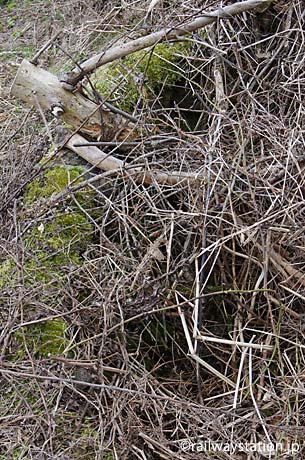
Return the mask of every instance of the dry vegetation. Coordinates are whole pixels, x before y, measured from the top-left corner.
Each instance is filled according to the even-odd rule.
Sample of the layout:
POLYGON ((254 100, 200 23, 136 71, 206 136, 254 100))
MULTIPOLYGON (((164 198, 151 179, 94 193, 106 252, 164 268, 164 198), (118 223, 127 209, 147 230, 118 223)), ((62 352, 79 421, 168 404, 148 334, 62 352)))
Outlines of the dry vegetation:
MULTIPOLYGON (((304 4, 303 0, 277 1, 264 13, 251 12, 213 25, 188 37, 189 52, 176 67, 179 77, 173 92, 164 97, 164 91, 147 97, 141 93, 133 114, 142 122, 153 120, 157 131, 144 133, 136 142, 121 149, 108 145, 105 150, 129 163, 168 173, 179 170, 205 174, 206 180, 172 186, 156 183, 141 185, 128 178, 87 168, 75 192, 59 189, 61 199, 33 201, 29 195, 55 165, 62 168, 79 162, 73 155, 52 150, 59 124, 47 113, 47 126, 38 110, 30 110, 7 94, 21 58, 30 57, 61 28, 64 32, 41 58, 41 65, 55 72, 75 66, 68 55, 78 62, 119 39, 136 37, 138 19, 145 16, 145 2, 138 0, 99 2, 77 0, 46 2, 8 2, 0 10, 0 73, 2 92, 0 101, 1 195, 0 272, 1 336, 0 459, 108 459, 266 459, 261 453, 199 451, 203 441, 251 443, 270 442, 296 443, 302 450, 304 435, 304 352, 305 248, 304 225, 304 4), (83 227, 71 236, 55 226, 68 209, 81 220, 83 227), (48 155, 49 163, 37 168, 38 161, 48 155), (42 238, 49 231, 47 249, 42 238), (61 245, 55 238, 59 231, 61 245)), ((156 7, 152 19, 154 28, 182 24, 202 11, 216 9, 221 2, 172 0, 156 7)), ((279 453, 277 458, 303 458, 301 453, 279 453)), ((70 228, 80 224, 70 220, 70 228)))

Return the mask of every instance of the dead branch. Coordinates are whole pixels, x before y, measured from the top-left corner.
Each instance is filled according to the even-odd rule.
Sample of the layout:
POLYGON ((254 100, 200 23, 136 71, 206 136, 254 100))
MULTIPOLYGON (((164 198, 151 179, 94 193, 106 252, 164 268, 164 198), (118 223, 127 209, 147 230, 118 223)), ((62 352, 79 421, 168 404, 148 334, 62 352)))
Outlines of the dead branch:
POLYGON ((127 43, 118 45, 110 49, 92 57, 81 64, 80 68, 73 69, 63 80, 69 85, 73 87, 86 75, 91 73, 101 66, 105 64, 121 58, 140 50, 153 46, 163 41, 167 41, 179 38, 206 26, 220 19, 225 19, 235 15, 255 9, 270 4, 270 0, 248 0, 227 6, 208 13, 204 16, 198 18, 190 23, 177 27, 168 27, 159 31, 134 40, 127 43))
POLYGON ((75 133, 67 142, 66 146, 71 150, 99 169, 106 171, 116 171, 121 170, 124 176, 132 176, 139 183, 149 184, 156 182, 160 184, 177 185, 183 185, 189 182, 193 182, 206 180, 205 175, 201 172, 196 173, 190 172, 191 173, 175 171, 168 173, 164 173, 160 171, 148 171, 141 167, 129 167, 125 162, 103 152, 98 148, 89 144, 81 135, 75 133), (81 143, 81 147, 77 146, 81 143))
POLYGON ((79 92, 72 93, 64 89, 56 76, 49 72, 32 64, 28 60, 23 60, 19 68, 11 88, 11 94, 31 106, 39 107, 58 116, 74 130, 78 130, 95 138, 101 136, 103 140, 124 139, 134 130, 134 124, 129 122, 119 114, 116 114, 86 98, 79 92))

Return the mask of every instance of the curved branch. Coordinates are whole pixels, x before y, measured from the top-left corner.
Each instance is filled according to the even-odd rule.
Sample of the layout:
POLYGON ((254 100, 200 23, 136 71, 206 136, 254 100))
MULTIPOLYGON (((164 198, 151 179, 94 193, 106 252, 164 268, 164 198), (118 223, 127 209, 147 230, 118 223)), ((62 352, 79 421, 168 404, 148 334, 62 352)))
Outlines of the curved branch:
POLYGON ((175 185, 184 185, 191 182, 195 182, 206 181, 206 175, 202 172, 186 172, 174 171, 170 172, 154 171, 149 171, 139 167, 126 168, 127 165, 121 160, 113 156, 103 153, 101 150, 94 146, 90 146, 86 139, 78 134, 75 134, 69 138, 65 145, 68 148, 83 158, 88 162, 98 168, 105 171, 113 171, 117 173, 122 172, 120 173, 126 177, 133 177, 137 183, 150 184, 156 182, 160 184, 175 185), (82 143, 82 147, 77 146, 82 143))
POLYGON ((73 87, 86 75, 91 73, 99 67, 105 64, 146 48, 153 46, 160 42, 168 40, 176 39, 206 26, 220 19, 230 18, 232 16, 264 6, 269 6, 271 0, 247 0, 245 1, 236 3, 206 14, 206 15, 198 18, 191 22, 180 27, 172 28, 170 27, 123 44, 118 45, 90 58, 80 65, 81 69, 75 68, 60 80, 73 87))

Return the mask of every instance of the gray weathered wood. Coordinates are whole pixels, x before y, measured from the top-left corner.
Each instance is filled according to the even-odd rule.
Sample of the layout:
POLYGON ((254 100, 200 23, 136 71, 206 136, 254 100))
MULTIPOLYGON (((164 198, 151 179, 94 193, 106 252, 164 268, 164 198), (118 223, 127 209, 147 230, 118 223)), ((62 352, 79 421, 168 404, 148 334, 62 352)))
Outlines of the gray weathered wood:
POLYGON ((134 180, 139 183, 150 184, 155 182, 160 184, 177 185, 184 185, 190 182, 198 182, 206 180, 206 174, 202 172, 195 173, 190 171, 190 173, 177 171, 170 172, 154 171, 139 167, 135 167, 133 168, 123 161, 105 153, 95 146, 85 145, 87 140, 80 135, 76 134, 68 139, 66 146, 71 150, 99 169, 106 171, 113 171, 126 177, 133 177, 134 180), (77 145, 82 143, 82 148, 77 145))
MULTIPOLYGON (((64 89, 58 78, 49 72, 24 60, 20 67, 13 83, 11 91, 12 95, 30 105, 36 106, 45 111, 56 112, 61 119, 75 131, 88 134, 93 137, 99 137, 105 140, 130 140, 137 132, 136 126, 132 123, 126 121, 121 115, 112 113, 104 110, 100 113, 98 105, 77 93, 73 93, 64 89)), ((132 177, 135 181, 147 184, 155 182, 173 185, 182 184, 191 181, 205 180, 203 174, 175 172, 168 173, 148 171, 142 168, 130 168, 121 160, 106 154, 96 147, 87 145, 78 148, 77 144, 86 144, 86 139, 79 134, 69 135, 65 145, 70 149, 85 159, 91 164, 105 171, 113 171, 121 175, 132 177)))
POLYGON ((72 93, 64 89, 61 83, 57 77, 51 73, 43 69, 32 64, 26 60, 23 60, 19 68, 11 89, 11 94, 15 97, 23 101, 28 105, 38 107, 46 111, 54 112, 54 107, 62 107, 63 111, 59 116, 73 130, 78 130, 95 138, 99 137, 103 140, 120 140, 125 139, 130 131, 134 129, 134 124, 127 121, 120 115, 106 110, 101 110, 97 104, 87 99, 79 92, 72 93))

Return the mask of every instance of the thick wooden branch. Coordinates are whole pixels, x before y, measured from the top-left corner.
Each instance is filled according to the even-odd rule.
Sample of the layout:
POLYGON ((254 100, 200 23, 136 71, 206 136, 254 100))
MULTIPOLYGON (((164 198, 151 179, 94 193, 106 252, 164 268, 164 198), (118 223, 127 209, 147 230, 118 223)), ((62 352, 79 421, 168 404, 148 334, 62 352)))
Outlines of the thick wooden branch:
POLYGON ((176 39, 206 26, 220 19, 224 19, 248 11, 270 5, 270 0, 246 0, 246 1, 235 3, 212 12, 206 13, 208 14, 193 21, 176 28, 169 27, 156 32, 123 44, 118 45, 90 58, 81 64, 81 69, 77 68, 68 73, 63 80, 72 88, 86 75, 90 74, 99 67, 105 64, 121 58, 140 50, 153 46, 161 42, 176 39))
POLYGON ((73 129, 89 135, 95 138, 99 137, 105 140, 122 140, 129 137, 129 133, 135 130, 135 125, 129 122, 119 114, 113 113, 100 107, 77 92, 73 93, 64 89, 61 83, 56 76, 45 70, 32 64, 26 60, 23 60, 19 68, 11 89, 11 94, 15 97, 23 101, 28 105, 38 107, 44 110, 49 111, 56 115, 73 129))
POLYGON ((140 167, 131 167, 126 163, 110 155, 107 155, 95 146, 83 145, 87 143, 86 139, 77 134, 69 138, 66 144, 68 148, 83 158, 91 164, 100 169, 106 171, 113 171, 127 177, 132 177, 137 183, 150 184, 155 182, 160 184, 177 185, 184 185, 190 182, 197 182, 206 180, 206 176, 202 172, 198 173, 190 172, 191 173, 175 171, 166 173, 159 171, 146 170, 140 167), (80 143, 83 147, 77 147, 80 143))

